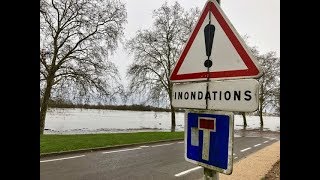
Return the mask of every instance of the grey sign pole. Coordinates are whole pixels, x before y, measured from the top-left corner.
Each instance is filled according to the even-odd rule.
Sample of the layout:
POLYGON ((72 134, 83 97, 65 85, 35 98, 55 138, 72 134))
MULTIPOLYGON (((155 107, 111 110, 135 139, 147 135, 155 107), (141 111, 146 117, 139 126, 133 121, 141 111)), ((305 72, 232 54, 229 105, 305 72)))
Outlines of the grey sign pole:
MULTIPOLYGON (((219 180, 219 175, 217 171, 209 169, 205 167, 204 168, 204 180, 219 180)), ((210 66, 206 66, 208 69, 208 82, 209 80, 209 70, 210 66)), ((220 0, 215 0, 219 3, 217 4, 220 4, 220 0)), ((206 108, 208 108, 208 104, 206 101, 206 108)), ((207 86, 207 91, 208 89, 208 84, 207 86)), ((210 17, 210 14, 209 15, 210 17)), ((209 57, 208 58, 209 60, 209 57)), ((212 66, 212 63, 211 64, 212 66)))
POLYGON ((218 172, 207 168, 204 168, 204 180, 217 180, 219 179, 218 172))

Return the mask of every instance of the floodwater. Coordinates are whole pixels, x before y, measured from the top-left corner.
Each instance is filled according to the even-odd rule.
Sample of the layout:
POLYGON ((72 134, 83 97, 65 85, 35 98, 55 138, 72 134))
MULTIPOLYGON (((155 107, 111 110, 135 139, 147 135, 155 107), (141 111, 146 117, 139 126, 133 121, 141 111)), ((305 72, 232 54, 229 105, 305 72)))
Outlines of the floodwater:
MULTIPOLYGON (((137 111, 104 110, 90 109, 79 109, 77 108, 73 109, 69 108, 65 109, 61 108, 53 108, 48 110, 46 118, 45 129, 44 134, 73 134, 102 133, 125 132, 152 131, 171 131, 171 112, 137 111)), ((258 116, 247 116, 247 125, 246 130, 252 130, 257 129, 261 131, 273 131, 280 132, 280 117, 264 116, 264 125, 262 129, 260 126, 260 121, 258 116)), ((176 131, 184 131, 184 113, 179 111, 176 115, 176 131)), ((242 115, 234 115, 235 122, 234 127, 235 130, 244 130, 242 115)))

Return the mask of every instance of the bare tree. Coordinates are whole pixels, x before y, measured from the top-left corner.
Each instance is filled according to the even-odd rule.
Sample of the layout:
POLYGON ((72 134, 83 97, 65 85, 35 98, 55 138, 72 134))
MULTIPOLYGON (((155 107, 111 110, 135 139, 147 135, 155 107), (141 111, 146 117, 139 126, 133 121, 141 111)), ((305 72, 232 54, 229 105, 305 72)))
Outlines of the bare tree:
POLYGON ((260 86, 259 91, 259 108, 258 108, 260 119, 260 125, 263 126, 263 112, 268 110, 269 111, 276 109, 280 109, 279 96, 280 98, 280 58, 276 57, 276 53, 272 51, 261 55, 256 56, 260 64, 264 69, 264 75, 261 77, 259 79, 260 86))
POLYGON ((275 109, 274 107, 275 112, 274 114, 278 116, 280 116, 280 85, 279 87, 275 89, 274 102, 274 103, 275 109))
POLYGON ((166 1, 159 9, 153 11, 154 22, 152 28, 138 31, 135 37, 127 41, 126 47, 130 54, 134 54, 134 61, 130 66, 127 72, 127 76, 131 78, 129 90, 132 93, 148 94, 147 102, 157 103, 161 100, 165 100, 171 109, 171 130, 174 131, 176 126, 175 119, 175 110, 172 106, 172 84, 169 79, 170 74, 179 55, 190 34, 200 12, 198 9, 192 9, 189 11, 185 11, 178 2, 175 2, 173 6, 169 6, 166 1))
MULTIPOLYGON (((258 61, 261 66, 262 66, 264 73, 258 80, 260 85, 259 88, 259 101, 258 112, 260 119, 260 125, 263 126, 263 111, 270 111, 274 110, 276 115, 280 115, 280 58, 276 57, 276 53, 272 51, 261 55, 256 46, 249 46, 248 43, 249 36, 247 35, 241 36, 245 42, 248 46, 252 53, 258 61)), ((247 126, 246 117, 245 112, 240 112, 242 115, 244 123, 244 126, 247 126)))
POLYGON ((114 94, 119 92, 123 89, 120 83, 117 69, 113 63, 107 60, 108 55, 116 49, 118 40, 123 33, 123 26, 126 21, 126 12, 125 5, 119 1, 114 0, 40 0, 40 46, 41 50, 40 57, 40 85, 42 97, 40 115, 40 134, 43 134, 47 109, 49 99, 54 95, 71 95, 75 98, 85 97, 87 99, 94 97, 100 100, 105 100, 113 97, 114 94))

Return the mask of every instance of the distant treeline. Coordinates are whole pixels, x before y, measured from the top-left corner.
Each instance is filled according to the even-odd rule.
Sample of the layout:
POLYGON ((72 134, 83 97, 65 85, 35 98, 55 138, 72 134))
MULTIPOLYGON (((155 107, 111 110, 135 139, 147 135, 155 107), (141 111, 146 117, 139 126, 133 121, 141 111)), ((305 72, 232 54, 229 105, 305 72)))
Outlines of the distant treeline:
MULTIPOLYGON (((170 112, 170 109, 155 107, 147 105, 148 106, 134 104, 132 105, 97 105, 81 104, 77 104, 67 103, 57 102, 51 101, 48 105, 48 107, 53 108, 73 108, 92 109, 99 109, 118 110, 122 110, 141 111, 147 111, 166 112, 170 112)), ((177 112, 183 112, 183 110, 177 110, 177 112)))
MULTIPOLYGON (((170 109, 155 107, 147 105, 148 106, 143 105, 139 105, 135 104, 131 105, 102 105, 78 104, 74 104, 70 102, 66 102, 62 100, 60 100, 54 101, 50 100, 48 106, 48 107, 53 108, 73 108, 92 109, 99 109, 118 110, 122 110, 141 111, 146 111, 165 112, 170 112, 170 109)), ((258 111, 254 111, 256 112, 246 113, 246 115, 251 115, 258 116, 258 111)), ((184 110, 182 109, 176 109, 176 112, 184 112, 184 110)), ((232 112, 237 115, 241 115, 241 113, 239 112, 232 112)), ((266 115, 272 115, 270 114, 263 114, 266 115)))

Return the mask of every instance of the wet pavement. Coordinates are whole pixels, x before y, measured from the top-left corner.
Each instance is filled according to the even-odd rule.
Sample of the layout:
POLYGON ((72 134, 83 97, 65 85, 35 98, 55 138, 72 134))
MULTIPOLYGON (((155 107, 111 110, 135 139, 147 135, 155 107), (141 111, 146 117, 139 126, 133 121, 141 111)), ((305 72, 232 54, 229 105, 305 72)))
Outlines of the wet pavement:
POLYGON ((273 131, 267 130, 255 129, 249 130, 244 129, 240 130, 236 130, 234 131, 235 137, 268 137, 275 138, 280 140, 280 131, 273 131))

